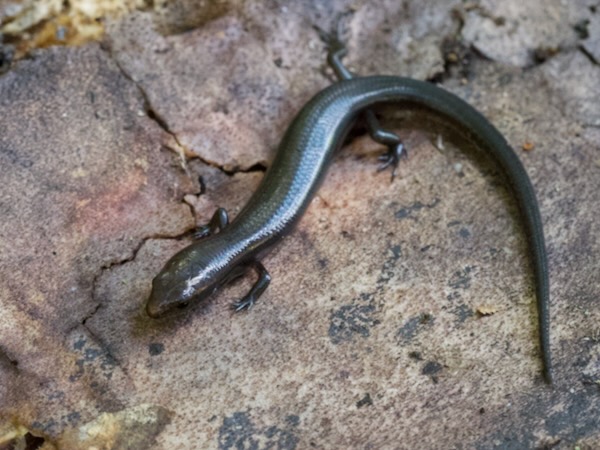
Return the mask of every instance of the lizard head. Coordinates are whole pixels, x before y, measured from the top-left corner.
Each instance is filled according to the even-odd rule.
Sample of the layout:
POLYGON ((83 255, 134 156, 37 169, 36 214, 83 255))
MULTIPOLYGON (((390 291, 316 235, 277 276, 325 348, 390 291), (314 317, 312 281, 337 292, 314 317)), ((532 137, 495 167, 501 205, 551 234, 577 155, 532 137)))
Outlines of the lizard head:
POLYGON ((192 301, 202 301, 217 290, 223 277, 213 252, 203 250, 201 245, 192 245, 185 248, 172 257, 153 280, 151 293, 146 306, 147 314, 153 318, 158 318, 168 311, 176 307, 184 307, 192 301))

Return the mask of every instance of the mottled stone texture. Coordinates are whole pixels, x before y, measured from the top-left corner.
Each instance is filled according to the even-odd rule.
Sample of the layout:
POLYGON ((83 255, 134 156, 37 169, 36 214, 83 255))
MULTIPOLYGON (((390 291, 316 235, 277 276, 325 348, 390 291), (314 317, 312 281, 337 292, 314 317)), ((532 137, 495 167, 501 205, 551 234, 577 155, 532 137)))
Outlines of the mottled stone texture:
POLYGON ((0 415, 46 438, 46 448, 264 449, 345 448, 487 448, 600 448, 600 286, 598 206, 600 202, 600 69, 596 55, 599 1, 479 1, 239 2, 176 2, 158 13, 139 12, 111 24, 103 46, 46 49, 16 64, 0 78, 0 393, 0 415), (286 127, 306 100, 329 83, 323 46, 311 25, 329 28, 343 10, 350 67, 359 74, 390 73, 437 81, 478 108, 504 133, 521 158, 538 193, 550 257, 552 334, 556 383, 551 388, 541 381, 533 282, 519 213, 498 169, 458 131, 424 112, 394 107, 382 111, 388 125, 400 132, 409 150, 394 182, 374 168, 381 148, 359 130, 337 156, 324 183, 299 226, 264 262, 274 280, 258 304, 249 313, 233 314, 228 305, 246 292, 253 279, 244 277, 208 301, 156 321, 143 312, 152 277, 175 251, 187 245, 194 222, 206 223, 216 206, 226 206, 233 218, 257 186, 286 127))
POLYGON ((0 156, 1 160, 0 221, 0 301, 2 313, 0 321, 0 359, 2 363, 0 398, 3 413, 38 431, 56 436, 68 426, 79 424, 103 412, 111 412, 131 403, 131 381, 101 336, 92 335, 85 321, 102 306, 96 295, 98 279, 105 269, 133 258, 145 239, 179 234, 194 226, 190 210, 180 199, 195 186, 177 169, 178 159, 167 147, 173 139, 147 117, 142 96, 137 87, 128 80, 104 51, 94 45, 80 49, 52 49, 35 55, 0 78, 0 156))

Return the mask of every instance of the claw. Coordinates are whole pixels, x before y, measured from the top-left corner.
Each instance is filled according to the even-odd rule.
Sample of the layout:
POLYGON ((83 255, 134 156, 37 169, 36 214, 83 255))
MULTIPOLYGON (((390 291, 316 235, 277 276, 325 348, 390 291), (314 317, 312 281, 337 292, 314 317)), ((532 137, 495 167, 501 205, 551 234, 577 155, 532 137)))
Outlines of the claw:
POLYGON ((397 173, 397 168, 401 157, 407 157, 407 152, 402 143, 400 143, 392 147, 389 147, 387 152, 379 156, 377 160, 382 161, 382 164, 378 167, 377 171, 379 172, 384 170, 389 167, 392 167, 391 179, 392 183, 397 173))
POLYGON ((210 228, 209 224, 204 226, 198 227, 196 231, 193 234, 193 238, 196 239, 201 239, 209 235, 210 233, 210 228))
POLYGON ((379 172, 384 170, 391 165, 397 166, 398 162, 395 158, 391 157, 387 157, 387 154, 386 156, 383 160, 382 158, 383 164, 380 164, 377 170, 379 172))
POLYGON ((193 234, 194 239, 201 239, 212 234, 222 230, 227 226, 229 222, 228 215, 225 209, 221 208, 218 208, 213 215, 213 216, 208 224, 198 227, 193 234))
POLYGON ((342 37, 344 33, 344 19, 354 13, 350 10, 348 10, 339 14, 334 20, 334 24, 329 32, 314 24, 313 27, 317 32, 322 41, 330 48, 337 46, 339 48, 344 48, 342 41, 342 37))
POLYGON ((232 304, 232 308, 235 312, 239 312, 245 309, 250 310, 254 304, 256 299, 252 298, 244 298, 232 304))

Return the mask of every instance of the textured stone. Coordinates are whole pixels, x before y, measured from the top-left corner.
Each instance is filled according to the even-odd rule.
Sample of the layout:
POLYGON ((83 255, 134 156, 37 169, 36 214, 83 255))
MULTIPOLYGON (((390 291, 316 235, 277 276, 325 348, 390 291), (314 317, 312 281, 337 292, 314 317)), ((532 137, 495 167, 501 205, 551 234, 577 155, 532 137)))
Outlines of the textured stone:
MULTIPOLYGON (((559 53, 537 65, 518 56, 512 68, 478 57, 461 37, 459 2, 355 2, 346 22, 350 66, 359 74, 390 73, 436 79, 484 113, 515 147, 538 193, 550 257, 552 336, 556 382, 551 388, 541 382, 533 281, 519 213, 497 168, 455 130, 429 115, 402 106, 383 109, 387 125, 400 132, 410 152, 391 185, 388 173, 376 173, 376 157, 382 148, 358 131, 335 159, 324 182, 297 229, 263 261, 274 280, 252 311, 235 315, 228 306, 247 291, 254 278, 245 276, 207 301, 158 320, 148 319, 143 309, 152 278, 174 252, 190 243, 184 232, 209 219, 216 206, 225 206, 234 218, 258 184, 289 121, 311 95, 330 83, 323 71, 324 51, 311 25, 329 28, 333 17, 351 4, 342 2, 221 2, 215 11, 201 2, 179 3, 170 17, 168 5, 161 14, 139 13, 111 26, 105 48, 47 49, 0 77, 1 232, 0 237, 0 402, 2 414, 66 448, 97 446, 159 448, 564 448, 600 446, 598 368, 599 276, 600 112, 595 103, 600 67, 579 50, 580 39, 559 25, 559 53), (225 173, 222 169, 255 168, 248 172, 225 173), (181 151, 191 157, 182 170, 181 151)), ((539 11, 533 40, 513 47, 514 55, 530 54, 564 5, 553 1, 539 11)), ((569 25, 594 14, 588 5, 573 14, 572 4, 568 7, 569 25)), ((515 2, 485 2, 485 8, 523 11, 515 2)), ((485 43, 491 49, 502 39, 485 43)))
POLYGON ((600 18, 597 14, 592 17, 586 27, 588 31, 589 35, 583 42, 583 47, 587 53, 591 56, 596 64, 600 64, 600 18))
MULTIPOLYGON (((143 241, 149 237, 178 235, 193 226, 193 218, 188 207, 180 201, 183 192, 193 190, 193 184, 172 164, 178 161, 166 147, 172 139, 146 117, 142 97, 135 86, 124 77, 105 52, 94 45, 81 49, 52 49, 39 53, 31 60, 23 61, 0 79, 0 156, 1 160, 0 223, 0 309, 0 357, 3 383, 0 390, 2 413, 13 416, 37 430, 53 436, 87 415, 105 411, 129 402, 130 381, 102 341, 90 333, 85 324, 87 317, 102 306, 94 294, 96 280, 104 269, 133 258, 143 241)), ((129 298, 127 304, 134 309, 143 307, 143 299, 129 298)))
POLYGON ((493 0, 484 0, 471 3, 465 12, 465 23, 462 33, 463 39, 470 43, 487 58, 504 63, 522 67, 530 66, 540 59, 545 59, 563 48, 574 47, 576 40, 574 26, 582 18, 589 16, 590 11, 585 7, 594 3, 590 0, 580 0, 568 2, 539 0, 520 1, 516 0, 503 1, 493 0))
MULTIPOLYGON (((154 112, 176 136, 188 155, 196 155, 227 170, 244 169, 269 161, 285 128, 300 105, 328 83, 322 75, 324 47, 312 25, 316 24, 327 30, 332 28, 333 19, 348 9, 349 1, 303 2, 282 5, 277 2, 247 2, 234 8, 235 1, 221 6, 230 12, 188 32, 164 35, 159 32, 173 31, 167 12, 158 18, 148 13, 138 13, 109 27, 110 48, 119 64, 146 92, 154 112)), ((347 28, 352 32, 349 38, 350 66, 362 74, 379 73, 401 73, 421 78, 434 76, 443 70, 443 58, 438 48, 445 34, 456 27, 446 19, 455 2, 426 2, 421 7, 415 4, 403 5, 392 0, 374 5, 368 2, 347 20, 347 28), (427 28, 419 19, 427 20, 427 28)), ((197 16, 205 17, 200 9, 197 16)))

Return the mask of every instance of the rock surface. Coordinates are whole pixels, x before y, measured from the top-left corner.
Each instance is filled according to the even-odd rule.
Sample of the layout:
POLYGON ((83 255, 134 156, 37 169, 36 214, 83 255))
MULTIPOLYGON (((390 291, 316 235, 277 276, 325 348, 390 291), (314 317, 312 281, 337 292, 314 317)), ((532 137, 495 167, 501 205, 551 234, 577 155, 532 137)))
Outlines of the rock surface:
POLYGON ((41 50, 0 76, 0 281, 0 414, 13 427, 0 427, 0 449, 10 434, 43 436, 45 448, 315 448, 597 448, 600 444, 600 293, 598 205, 600 201, 600 69, 594 56, 594 24, 588 37, 577 33, 583 23, 598 23, 598 1, 486 1, 470 4, 456 1, 300 2, 230 2, 177 1, 160 12, 138 12, 110 23, 104 44, 41 50), (324 65, 324 49, 311 25, 329 29, 339 13, 350 10, 344 21, 349 50, 348 65, 359 74, 388 73, 435 80, 482 111, 516 149, 538 193, 550 258, 552 331, 556 382, 552 388, 541 382, 533 281, 518 211, 497 168, 455 130, 424 113, 395 108, 384 110, 387 125, 399 131, 410 151, 392 185, 387 174, 374 171, 380 147, 367 136, 357 134, 337 156, 324 183, 299 226, 264 262, 274 281, 251 312, 233 315, 228 304, 246 292, 252 277, 244 277, 202 305, 196 305, 156 322, 143 312, 152 278, 173 253, 188 244, 193 223, 205 223, 217 206, 225 206, 234 217, 257 186, 289 121, 309 97, 331 82, 324 65))

